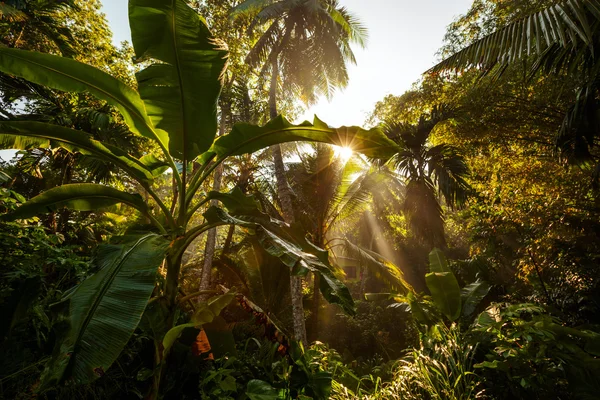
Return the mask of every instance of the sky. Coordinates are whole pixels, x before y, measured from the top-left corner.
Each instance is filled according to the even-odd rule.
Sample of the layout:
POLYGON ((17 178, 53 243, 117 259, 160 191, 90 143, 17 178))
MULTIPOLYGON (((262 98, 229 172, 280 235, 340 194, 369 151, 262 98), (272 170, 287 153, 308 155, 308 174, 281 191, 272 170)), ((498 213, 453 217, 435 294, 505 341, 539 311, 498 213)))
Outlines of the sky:
MULTIPOLYGON (((300 118, 312 120, 314 113, 331 126, 354 125, 364 125, 367 116, 374 108, 375 103, 389 94, 400 95, 410 88, 412 84, 419 79, 421 74, 435 64, 436 58, 435 54, 440 47, 447 27, 457 16, 466 13, 473 0, 339 0, 340 4, 357 16, 369 31, 369 41, 366 49, 355 49, 357 65, 349 67, 350 83, 345 90, 337 92, 331 100, 322 99, 300 118)), ((124 40, 130 40, 127 15, 127 0, 102 0, 103 8, 114 34, 114 41, 118 43, 124 40)))

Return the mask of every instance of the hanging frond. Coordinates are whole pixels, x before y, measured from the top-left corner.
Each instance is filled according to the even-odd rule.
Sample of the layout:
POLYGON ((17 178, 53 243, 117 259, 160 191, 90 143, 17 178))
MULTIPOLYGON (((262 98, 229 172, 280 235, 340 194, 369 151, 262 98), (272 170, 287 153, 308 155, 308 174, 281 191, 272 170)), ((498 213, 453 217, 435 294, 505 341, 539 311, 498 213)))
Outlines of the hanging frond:
POLYGON ((373 276, 387 284, 393 290, 402 293, 406 293, 413 290, 411 285, 404 280, 404 275, 400 268, 379 254, 361 247, 345 239, 337 239, 335 244, 340 246, 342 253, 356 261, 359 267, 368 269, 373 276))
POLYGON ((598 41, 600 33, 600 0, 566 0, 512 23, 482 38, 431 68, 427 73, 437 73, 445 71, 460 71, 475 67, 488 72, 497 65, 505 66, 517 60, 536 55, 538 62, 537 68, 543 66, 545 70, 558 69, 568 69, 574 65, 580 65, 581 57, 596 56, 598 51, 598 41))

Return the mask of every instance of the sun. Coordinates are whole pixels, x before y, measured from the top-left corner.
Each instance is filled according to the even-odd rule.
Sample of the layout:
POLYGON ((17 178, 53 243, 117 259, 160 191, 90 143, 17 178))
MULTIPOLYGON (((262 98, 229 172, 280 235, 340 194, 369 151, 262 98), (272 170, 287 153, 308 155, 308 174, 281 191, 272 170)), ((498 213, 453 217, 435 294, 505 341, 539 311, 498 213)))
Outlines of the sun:
POLYGON ((352 157, 354 152, 353 152, 352 148, 348 147, 334 146, 334 153, 335 157, 340 159, 341 161, 345 163, 346 162, 352 157))

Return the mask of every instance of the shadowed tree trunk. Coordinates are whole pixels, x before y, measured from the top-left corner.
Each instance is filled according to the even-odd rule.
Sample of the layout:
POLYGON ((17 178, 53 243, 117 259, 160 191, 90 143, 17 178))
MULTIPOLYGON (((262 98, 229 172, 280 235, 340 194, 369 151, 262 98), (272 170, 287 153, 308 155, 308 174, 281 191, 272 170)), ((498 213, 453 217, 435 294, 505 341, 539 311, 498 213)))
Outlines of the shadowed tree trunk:
MULTIPOLYGON (((217 228, 213 228, 208 231, 207 236, 204 253, 204 258, 199 289, 201 291, 205 291, 209 289, 211 284, 211 275, 213 262, 216 248, 217 228)), ((231 113, 231 106, 222 101, 221 106, 221 122, 219 128, 219 136, 225 135, 227 120, 231 113)), ((212 191, 220 191, 223 172, 223 164, 220 164, 215 170, 212 191)), ((213 206, 218 206, 218 202, 216 200, 212 200, 210 204, 213 206)), ((201 300, 206 300, 209 295, 203 295, 198 298, 201 300)))
MULTIPOLYGON (((273 155, 276 181, 279 201, 282 208, 284 219, 289 224, 294 223, 294 217, 292 201, 292 192, 285 175, 285 169, 280 145, 276 145, 271 147, 273 155)), ((306 331, 302 298, 302 278, 295 276, 290 276, 290 288, 295 339, 302 342, 306 347, 307 343, 306 331)), ((269 95, 269 100, 270 118, 272 119, 278 116, 276 100, 279 69, 276 57, 272 62, 272 72, 269 95)))

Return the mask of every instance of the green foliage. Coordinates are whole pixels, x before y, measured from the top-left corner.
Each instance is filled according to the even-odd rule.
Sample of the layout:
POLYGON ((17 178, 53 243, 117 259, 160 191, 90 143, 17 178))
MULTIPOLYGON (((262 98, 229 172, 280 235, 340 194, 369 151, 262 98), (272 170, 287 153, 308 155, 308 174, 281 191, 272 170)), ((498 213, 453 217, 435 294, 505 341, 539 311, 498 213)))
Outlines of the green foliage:
POLYGON ((118 356, 137 326, 154 288, 157 270, 164 257, 169 242, 159 235, 149 234, 141 237, 126 237, 118 244, 100 246, 94 262, 99 271, 84 281, 63 299, 64 311, 55 327, 62 332, 61 341, 57 343, 53 359, 42 378, 41 391, 67 380, 73 379, 77 384, 88 383, 105 373, 118 356))
POLYGON ((207 150, 211 145, 217 130, 217 100, 221 91, 221 78, 227 59, 227 52, 223 47, 219 47, 203 19, 183 1, 158 2, 151 0, 131 0, 129 4, 129 17, 137 63, 151 59, 154 63, 136 74, 138 89, 148 114, 156 129, 163 130, 169 133, 169 151, 172 156, 181 160, 192 160, 207 150))
POLYGON ((413 349, 397 363, 393 377, 390 381, 377 386, 369 393, 354 392, 343 385, 334 385, 335 390, 333 398, 337 400, 354 399, 440 399, 473 399, 482 397, 481 386, 481 379, 474 371, 474 362, 475 348, 466 341, 464 336, 454 324, 448 328, 443 325, 439 325, 432 328, 422 340, 420 347, 413 349))
POLYGON ((498 389, 508 389, 513 398, 545 398, 559 396, 585 398, 593 398, 598 392, 598 383, 595 378, 600 370, 598 346, 600 342, 600 334, 585 328, 578 329, 565 327, 559 319, 551 316, 542 307, 532 304, 517 304, 513 305, 495 304, 479 315, 472 328, 473 341, 480 343, 480 351, 485 352, 485 360, 475 365, 486 378, 486 391, 498 396, 505 396, 498 389))

